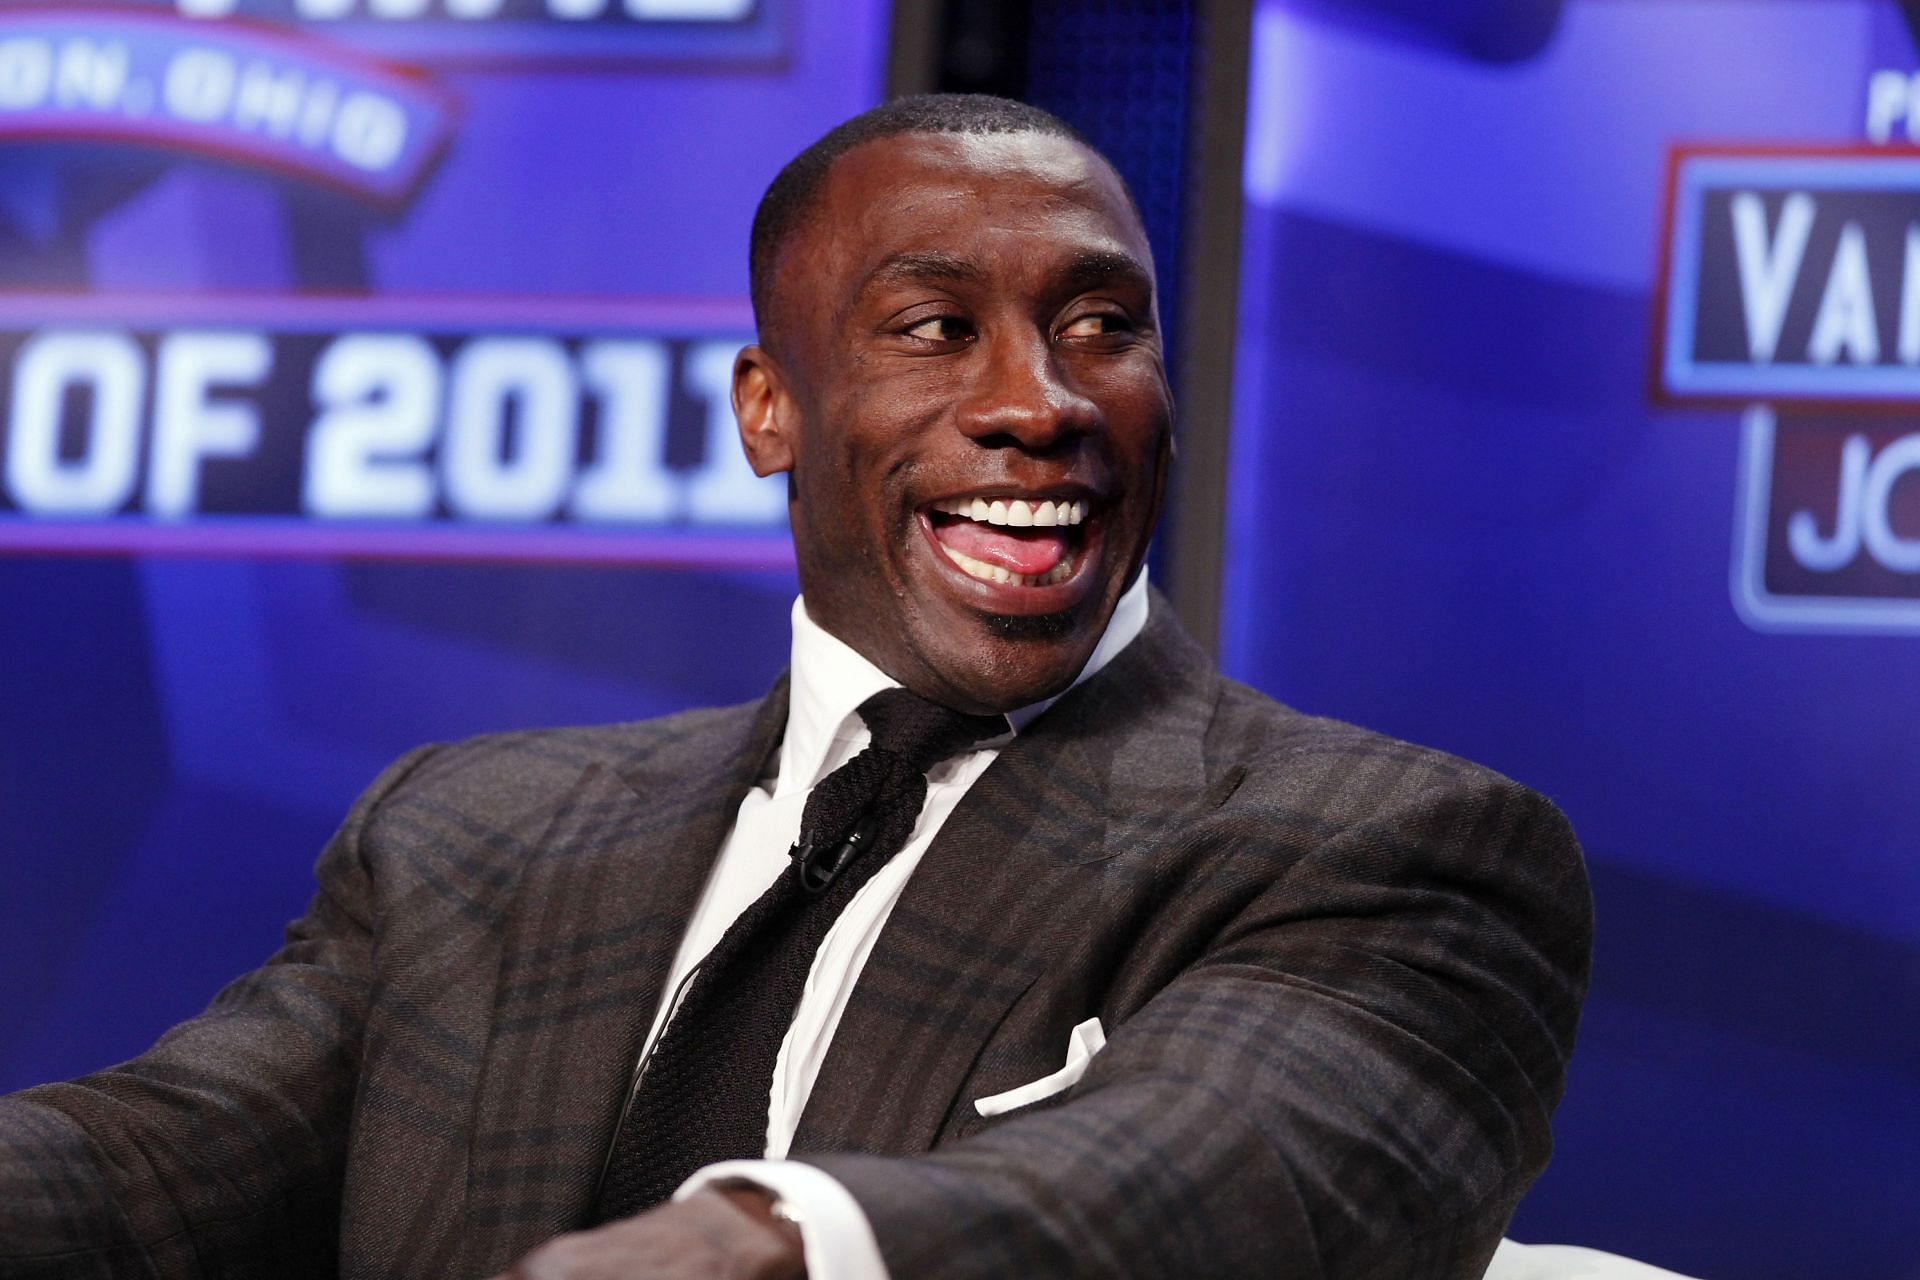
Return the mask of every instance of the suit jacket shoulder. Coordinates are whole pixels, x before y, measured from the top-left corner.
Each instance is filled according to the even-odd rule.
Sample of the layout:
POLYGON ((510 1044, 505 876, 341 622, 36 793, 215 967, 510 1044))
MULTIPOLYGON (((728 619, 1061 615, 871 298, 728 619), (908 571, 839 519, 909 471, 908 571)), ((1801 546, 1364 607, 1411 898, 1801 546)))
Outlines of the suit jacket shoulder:
MULTIPOLYGON (((460 812, 474 823, 510 824, 553 809, 589 771, 602 771, 640 789, 696 774, 699 767, 728 761, 764 721, 784 712, 784 678, 769 697, 733 707, 694 709, 639 721, 492 733, 418 749, 404 757, 369 789, 361 807, 371 809, 416 803, 460 812)), ((756 743, 764 749, 777 742, 778 726, 771 741, 756 743)))
POLYGON ((675 949, 734 814, 777 743, 785 717, 785 681, 758 703, 623 724, 489 735, 424 751, 373 790, 320 864, 322 894, 363 904, 377 938, 368 1055, 362 1070, 341 1220, 342 1247, 363 1274, 493 1274, 539 1243, 575 1226, 590 1197, 651 1013, 660 998, 675 949), (413 1218, 395 1223, 399 1205, 411 1206, 413 1218))
POLYGON ((318 861, 318 892, 277 953, 130 1064, 0 1100, 0 1273, 10 1276, 205 1275, 271 1280, 494 1274, 526 1249, 576 1224, 683 922, 733 807, 756 775, 785 715, 782 688, 760 703, 623 725, 501 734, 416 750, 389 767, 358 801, 318 861))

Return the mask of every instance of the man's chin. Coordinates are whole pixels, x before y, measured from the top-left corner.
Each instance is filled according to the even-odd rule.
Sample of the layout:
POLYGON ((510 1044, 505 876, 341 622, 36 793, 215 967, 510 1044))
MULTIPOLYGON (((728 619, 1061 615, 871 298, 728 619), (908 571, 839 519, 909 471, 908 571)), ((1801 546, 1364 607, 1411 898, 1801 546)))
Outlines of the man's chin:
POLYGON ((965 652, 922 652, 922 666, 944 690, 934 699, 961 710, 977 713, 1004 713, 1062 694, 1079 674, 1091 656, 1093 643, 1080 636, 1072 614, 1038 614, 1034 615, 978 615, 979 641, 965 652))
POLYGON ((1003 639, 1018 641, 1042 641, 1057 640, 1070 634, 1079 623, 1073 611, 1063 611, 1053 613, 1026 615, 992 614, 984 615, 987 626, 1003 639))

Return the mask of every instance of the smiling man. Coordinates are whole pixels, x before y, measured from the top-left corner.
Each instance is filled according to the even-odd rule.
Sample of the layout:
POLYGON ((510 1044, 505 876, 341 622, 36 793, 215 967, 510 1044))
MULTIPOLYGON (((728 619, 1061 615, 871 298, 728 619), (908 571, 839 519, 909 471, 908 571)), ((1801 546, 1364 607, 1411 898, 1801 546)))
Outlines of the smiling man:
POLYGON ((1478 1277, 1518 1197, 1543 1165, 1585 981, 1590 914, 1579 854, 1558 812, 1528 790, 1466 762, 1290 711, 1219 676, 1148 589, 1142 568, 1173 446, 1151 260, 1137 213, 1114 169, 1052 116, 996 98, 930 97, 897 101, 840 126, 782 171, 756 215, 751 263, 761 341, 737 359, 734 407, 755 470, 788 475, 799 577, 790 672, 762 703, 609 728, 509 735, 414 752, 375 783, 321 859, 319 894, 278 955, 133 1064, 0 1101, 0 1275, 675 1277, 1478 1277))
POLYGON ((966 108, 995 132, 893 132, 842 150, 844 142, 938 108, 895 105, 824 140, 831 173, 811 163, 776 180, 755 231, 756 305, 764 342, 741 353, 734 397, 748 454, 758 472, 791 474, 795 541, 809 616, 908 687, 957 709, 1003 712, 1061 692, 1081 670, 1145 553, 1170 459, 1172 410, 1157 322, 1150 251, 1138 217, 1114 169, 1047 116, 1006 106, 966 108), (782 187, 817 182, 808 199, 782 187))

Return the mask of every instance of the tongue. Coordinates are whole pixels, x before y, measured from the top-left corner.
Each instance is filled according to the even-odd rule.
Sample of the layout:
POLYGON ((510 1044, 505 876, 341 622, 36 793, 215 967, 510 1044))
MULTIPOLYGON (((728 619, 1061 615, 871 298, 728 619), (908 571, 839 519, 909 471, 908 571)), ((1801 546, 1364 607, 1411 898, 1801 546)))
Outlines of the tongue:
POLYGON ((1056 529, 1038 528, 1016 529, 985 524, 965 519, 935 525, 934 534, 944 545, 972 558, 1023 574, 1042 574, 1054 568, 1067 554, 1067 537, 1056 529))

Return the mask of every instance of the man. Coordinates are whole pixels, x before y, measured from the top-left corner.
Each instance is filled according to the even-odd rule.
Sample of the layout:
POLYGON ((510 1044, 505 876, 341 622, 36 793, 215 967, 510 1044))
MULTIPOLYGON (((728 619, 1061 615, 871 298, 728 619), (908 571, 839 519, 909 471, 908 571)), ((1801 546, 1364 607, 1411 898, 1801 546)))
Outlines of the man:
POLYGON ((1002 100, 935 97, 890 104, 836 129, 777 178, 755 220, 752 275, 761 342, 738 357, 733 401, 755 470, 788 475, 801 596, 791 674, 762 704, 625 726, 490 738, 409 755, 364 795, 319 864, 319 894, 278 955, 133 1064, 0 1103, 0 1275, 697 1276, 1479 1276, 1519 1195, 1543 1165, 1585 978, 1589 908, 1577 849, 1557 812, 1531 792, 1467 763, 1290 711, 1217 676, 1140 576, 1172 446, 1147 240, 1115 171, 1054 118, 1002 100), (940 720, 941 747, 904 766, 896 708, 940 720))

